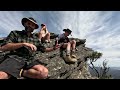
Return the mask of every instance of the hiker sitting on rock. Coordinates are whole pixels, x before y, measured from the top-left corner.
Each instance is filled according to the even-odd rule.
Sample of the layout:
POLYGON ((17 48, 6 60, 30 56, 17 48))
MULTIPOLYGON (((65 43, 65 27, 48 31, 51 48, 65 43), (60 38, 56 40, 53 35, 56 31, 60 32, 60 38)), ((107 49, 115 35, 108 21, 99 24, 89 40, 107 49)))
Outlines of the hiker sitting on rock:
POLYGON ((57 37, 55 43, 56 41, 56 46, 60 44, 62 49, 66 49, 66 55, 65 60, 66 62, 70 62, 73 63, 77 61, 75 54, 76 41, 75 40, 71 40, 71 42, 68 37, 71 33, 72 31, 69 29, 63 29, 63 30, 65 33, 57 35, 59 36, 57 37))
POLYGON ((39 26, 38 25, 34 19, 30 17, 31 18, 23 18, 21 22, 22 24, 25 28, 25 30, 19 31, 11 31, 9 35, 7 37, 2 46, 1 50, 4 51, 10 51, 10 53, 6 55, 2 63, 0 63, 0 79, 8 79, 12 76, 16 78, 24 77, 28 78, 39 79, 43 79, 47 77, 48 75, 48 70, 39 60, 39 58, 36 58, 38 54, 37 51, 43 52, 47 52, 52 51, 58 48, 59 48, 59 46, 51 48, 46 48, 39 40, 38 36, 35 36, 35 33, 32 34, 32 31, 33 33, 34 29, 38 29, 39 26))
POLYGON ((50 41, 50 33, 49 33, 45 24, 41 24, 41 28, 39 34, 39 40, 43 42, 49 43, 50 41))

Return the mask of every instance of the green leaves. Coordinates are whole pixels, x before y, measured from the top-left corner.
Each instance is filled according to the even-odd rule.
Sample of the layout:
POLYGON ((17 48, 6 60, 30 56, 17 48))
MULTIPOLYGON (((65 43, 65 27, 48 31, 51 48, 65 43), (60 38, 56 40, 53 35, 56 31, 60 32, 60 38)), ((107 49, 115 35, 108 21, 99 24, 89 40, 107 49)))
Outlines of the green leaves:
POLYGON ((94 62, 103 55, 102 54, 102 53, 95 51, 90 55, 87 57, 93 62, 94 62))

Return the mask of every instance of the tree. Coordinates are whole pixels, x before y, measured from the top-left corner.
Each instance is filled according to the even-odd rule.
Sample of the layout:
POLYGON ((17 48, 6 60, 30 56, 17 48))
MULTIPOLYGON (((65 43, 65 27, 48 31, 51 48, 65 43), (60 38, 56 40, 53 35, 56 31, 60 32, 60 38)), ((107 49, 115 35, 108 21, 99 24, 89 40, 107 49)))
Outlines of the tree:
POLYGON ((108 70, 109 72, 110 67, 107 67, 107 62, 105 61, 103 61, 102 66, 100 69, 101 70, 97 70, 94 65, 93 62, 94 62, 98 61, 96 60, 102 57, 102 53, 96 51, 94 52, 90 55, 89 55, 88 59, 90 60, 90 65, 91 63, 92 67, 89 65, 90 68, 94 71, 95 71, 96 76, 100 79, 106 79, 111 78, 111 75, 108 75, 108 70))
POLYGON ((90 63, 92 66, 93 67, 88 66, 93 70, 94 70, 97 77, 98 77, 99 79, 100 75, 98 71, 95 67, 93 63, 93 62, 97 62, 95 61, 102 56, 102 53, 100 53, 96 51, 95 50, 92 54, 87 57, 90 61, 90 63))
POLYGON ((100 77, 98 78, 103 79, 111 79, 112 77, 112 76, 108 74, 110 67, 107 67, 107 61, 103 61, 102 66, 100 69, 100 77))

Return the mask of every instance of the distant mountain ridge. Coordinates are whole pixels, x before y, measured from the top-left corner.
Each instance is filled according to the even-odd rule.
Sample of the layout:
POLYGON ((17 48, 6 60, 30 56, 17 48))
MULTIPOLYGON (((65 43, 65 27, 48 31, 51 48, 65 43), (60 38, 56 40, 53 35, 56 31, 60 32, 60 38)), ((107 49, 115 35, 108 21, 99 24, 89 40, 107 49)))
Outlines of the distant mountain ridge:
MULTIPOLYGON (((112 76, 113 79, 120 79, 120 68, 118 67, 110 67, 108 74, 112 76)), ((95 75, 94 71, 90 68, 89 69, 90 73, 92 76, 96 76, 95 75)), ((100 67, 94 67, 99 71, 100 69, 100 67)))

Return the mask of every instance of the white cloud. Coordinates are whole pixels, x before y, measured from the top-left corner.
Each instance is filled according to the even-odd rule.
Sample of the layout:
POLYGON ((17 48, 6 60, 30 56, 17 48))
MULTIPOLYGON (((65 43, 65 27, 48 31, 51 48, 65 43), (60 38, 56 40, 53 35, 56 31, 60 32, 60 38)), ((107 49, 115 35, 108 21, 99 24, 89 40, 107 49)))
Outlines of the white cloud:
MULTIPOLYGON (((116 65, 120 67, 119 60, 120 62, 120 24, 119 20, 120 16, 120 12, 110 11, 0 11, 0 37, 4 35, 6 35, 12 30, 20 30, 24 29, 21 23, 21 19, 24 17, 34 17, 37 21, 39 25, 42 23, 46 23, 49 31, 57 33, 63 33, 62 29, 63 30, 65 28, 70 28, 73 32, 72 36, 76 38, 87 39, 86 44, 86 46, 94 49, 103 53, 103 57, 100 59, 107 60, 107 58, 110 65, 111 66, 116 66, 116 65)), ((98 64, 103 60, 99 60, 95 63, 99 63, 98 64)))

